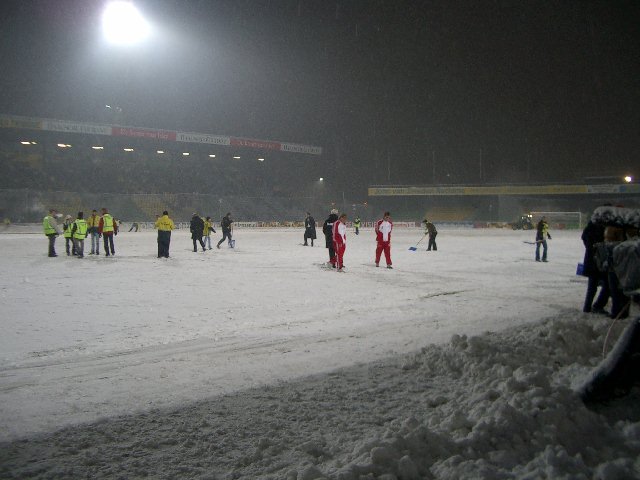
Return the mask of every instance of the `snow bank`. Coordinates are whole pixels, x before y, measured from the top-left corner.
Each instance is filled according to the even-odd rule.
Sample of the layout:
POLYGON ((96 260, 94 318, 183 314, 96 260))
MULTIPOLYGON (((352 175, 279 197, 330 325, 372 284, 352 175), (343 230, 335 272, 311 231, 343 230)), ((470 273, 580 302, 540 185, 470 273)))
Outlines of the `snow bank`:
POLYGON ((176 409, 155 410, 143 414, 113 418, 0 445, 1 478, 192 478, 313 480, 322 478, 346 480, 383 479, 452 479, 471 478, 502 479, 516 478, 619 479, 640 478, 640 414, 637 406, 638 392, 616 405, 614 416, 587 410, 574 390, 598 363, 608 320, 575 313, 571 319, 564 315, 497 333, 474 336, 454 335, 449 343, 425 347, 420 352, 338 370, 328 374, 223 396, 176 409))

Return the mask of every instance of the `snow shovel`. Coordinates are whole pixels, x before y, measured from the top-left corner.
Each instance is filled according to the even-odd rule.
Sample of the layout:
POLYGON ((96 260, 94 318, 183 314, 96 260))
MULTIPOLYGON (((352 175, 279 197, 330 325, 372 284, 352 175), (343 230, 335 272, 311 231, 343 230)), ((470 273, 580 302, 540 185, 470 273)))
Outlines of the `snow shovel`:
POLYGON ((417 246, 427 235, 426 233, 416 244, 415 246, 410 246, 408 250, 413 251, 417 251, 417 246))

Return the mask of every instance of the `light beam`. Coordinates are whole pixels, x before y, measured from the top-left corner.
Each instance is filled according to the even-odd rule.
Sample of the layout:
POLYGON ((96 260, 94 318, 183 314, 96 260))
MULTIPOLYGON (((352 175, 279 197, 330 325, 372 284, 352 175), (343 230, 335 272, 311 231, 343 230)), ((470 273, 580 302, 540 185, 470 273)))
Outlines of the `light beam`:
POLYGON ((102 17, 104 35, 109 42, 120 45, 130 45, 144 40, 150 34, 150 25, 143 17, 139 11, 131 2, 123 1, 115 1, 107 5, 102 17))

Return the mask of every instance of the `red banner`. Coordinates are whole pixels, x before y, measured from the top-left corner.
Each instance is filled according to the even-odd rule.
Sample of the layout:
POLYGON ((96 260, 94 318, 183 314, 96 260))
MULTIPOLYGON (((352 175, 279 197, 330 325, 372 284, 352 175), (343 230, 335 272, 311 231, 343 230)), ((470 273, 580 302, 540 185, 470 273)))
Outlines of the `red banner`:
POLYGON ((137 138, 152 139, 175 141, 176 139, 176 132, 172 131, 150 130, 126 127, 113 127, 113 136, 121 136, 137 138))
POLYGON ((259 140, 245 139, 241 138, 231 137, 230 140, 230 145, 235 146, 254 148, 259 149, 276 150, 280 150, 281 146, 280 142, 276 142, 259 140))

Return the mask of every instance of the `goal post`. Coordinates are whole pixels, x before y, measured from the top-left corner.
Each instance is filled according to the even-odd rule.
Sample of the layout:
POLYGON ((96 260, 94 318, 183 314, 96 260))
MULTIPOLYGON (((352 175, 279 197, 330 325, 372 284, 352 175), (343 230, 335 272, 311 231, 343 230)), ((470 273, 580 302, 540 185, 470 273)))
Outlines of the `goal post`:
POLYGON ((531 213, 534 227, 541 218, 545 217, 551 229, 583 229, 583 214, 579 211, 532 211, 531 213))

